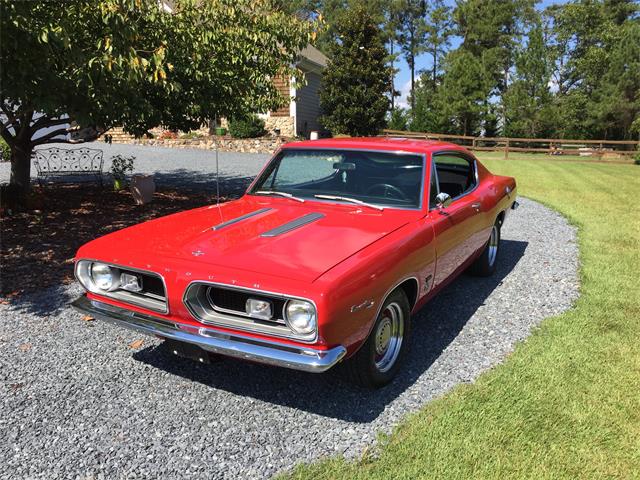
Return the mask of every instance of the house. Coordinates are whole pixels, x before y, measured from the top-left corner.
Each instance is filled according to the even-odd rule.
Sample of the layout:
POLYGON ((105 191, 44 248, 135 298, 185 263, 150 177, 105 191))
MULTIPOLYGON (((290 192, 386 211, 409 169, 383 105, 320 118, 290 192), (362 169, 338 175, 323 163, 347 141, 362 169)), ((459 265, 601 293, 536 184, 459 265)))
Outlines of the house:
POLYGON ((296 87, 294 78, 275 78, 275 84, 283 96, 290 99, 289 104, 278 110, 259 115, 265 120, 265 127, 267 131, 289 137, 301 136, 308 138, 311 131, 321 131, 319 120, 321 114, 319 96, 322 75, 327 63, 327 57, 315 47, 309 45, 300 51, 296 67, 304 73, 305 78, 304 85, 296 87))

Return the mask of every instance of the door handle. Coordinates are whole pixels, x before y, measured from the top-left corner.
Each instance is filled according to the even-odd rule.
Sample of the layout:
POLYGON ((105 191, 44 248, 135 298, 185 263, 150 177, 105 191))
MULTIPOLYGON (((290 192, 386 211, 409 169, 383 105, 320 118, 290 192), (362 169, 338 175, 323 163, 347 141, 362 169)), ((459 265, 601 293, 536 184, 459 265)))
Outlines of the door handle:
POLYGON ((476 211, 480 211, 481 207, 481 203, 480 202, 476 202, 476 203, 471 204, 472 208, 476 209, 476 211))

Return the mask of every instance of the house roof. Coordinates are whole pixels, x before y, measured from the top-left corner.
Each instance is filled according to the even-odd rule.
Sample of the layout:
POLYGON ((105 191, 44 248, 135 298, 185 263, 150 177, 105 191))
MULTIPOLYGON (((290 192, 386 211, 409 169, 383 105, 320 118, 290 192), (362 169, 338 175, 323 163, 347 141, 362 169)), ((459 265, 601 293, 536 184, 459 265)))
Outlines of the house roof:
POLYGON ((323 69, 327 66, 328 58, 319 50, 310 44, 299 51, 300 62, 305 63, 309 62, 314 65, 323 69))

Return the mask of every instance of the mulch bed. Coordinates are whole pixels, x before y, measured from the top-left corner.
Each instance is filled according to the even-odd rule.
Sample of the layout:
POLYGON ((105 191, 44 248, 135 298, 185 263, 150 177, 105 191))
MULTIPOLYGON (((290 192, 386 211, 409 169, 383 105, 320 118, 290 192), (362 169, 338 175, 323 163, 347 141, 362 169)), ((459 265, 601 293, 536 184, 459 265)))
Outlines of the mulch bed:
POLYGON ((8 303, 17 296, 51 286, 73 282, 73 258, 79 246, 101 235, 154 218, 212 203, 216 198, 203 193, 188 193, 167 189, 158 189, 151 204, 137 206, 128 191, 115 192, 106 187, 101 188, 90 185, 57 185, 42 188, 34 187, 30 199, 30 210, 9 215, 5 210, 0 219, 0 303, 8 303))

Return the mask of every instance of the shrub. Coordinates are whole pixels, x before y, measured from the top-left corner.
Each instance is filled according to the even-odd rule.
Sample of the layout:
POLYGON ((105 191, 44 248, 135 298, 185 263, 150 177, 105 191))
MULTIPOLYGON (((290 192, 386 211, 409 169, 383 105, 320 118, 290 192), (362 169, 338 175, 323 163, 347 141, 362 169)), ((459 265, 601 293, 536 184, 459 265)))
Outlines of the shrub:
POLYGON ((243 117, 229 120, 229 132, 233 137, 240 138, 253 138, 263 136, 265 133, 265 124, 263 120, 255 115, 250 115, 243 117))
POLYGON ((181 135, 180 136, 181 139, 197 139, 203 137, 201 136, 203 135, 196 131, 189 131, 191 132, 187 132, 181 135))
POLYGON ((168 139, 175 139, 178 137, 177 133, 169 130, 163 130, 159 136, 158 138, 163 140, 168 139))
POLYGON ((636 165, 640 165, 640 151, 639 151, 633 156, 636 165))
POLYGON ((11 151, 10 147, 2 137, 0 137, 0 161, 10 161, 11 155, 11 151))
POLYGON ((133 171, 135 158, 134 156, 128 157, 123 156, 118 154, 111 158, 112 161, 111 172, 113 176, 116 180, 124 181, 127 173, 131 173, 133 171))

